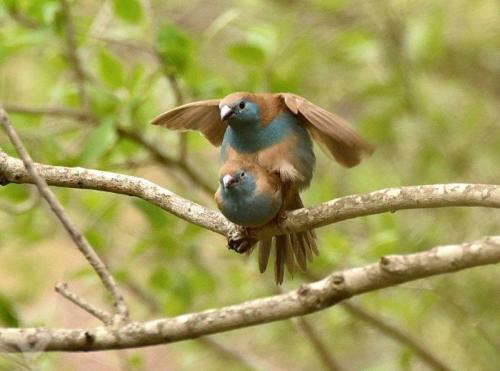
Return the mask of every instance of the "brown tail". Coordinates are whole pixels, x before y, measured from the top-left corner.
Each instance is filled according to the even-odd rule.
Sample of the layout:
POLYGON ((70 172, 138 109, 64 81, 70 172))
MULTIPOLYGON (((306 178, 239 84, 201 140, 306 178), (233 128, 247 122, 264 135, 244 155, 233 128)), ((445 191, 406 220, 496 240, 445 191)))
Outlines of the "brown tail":
MULTIPOLYGON (((308 231, 276 236, 271 239, 261 241, 259 245, 259 268, 262 273, 266 270, 269 259, 272 246, 275 246, 275 280, 277 284, 283 284, 285 266, 291 275, 293 275, 296 263, 302 271, 307 271, 307 260, 311 261, 314 254, 319 256, 319 251, 316 244, 316 237, 313 231, 308 231)), ((284 210, 293 210, 304 207, 298 193, 294 193, 289 199, 284 210)))

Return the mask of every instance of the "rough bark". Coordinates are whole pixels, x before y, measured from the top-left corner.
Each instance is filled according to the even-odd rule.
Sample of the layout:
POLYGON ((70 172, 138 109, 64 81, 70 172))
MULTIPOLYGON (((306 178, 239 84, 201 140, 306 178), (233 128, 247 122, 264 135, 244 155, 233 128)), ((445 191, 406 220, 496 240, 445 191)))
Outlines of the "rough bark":
POLYGON ((107 326, 90 329, 78 329, 10 328, 0 329, 0 348, 7 352, 52 351, 90 351, 131 348, 168 343, 260 324, 315 312, 331 306, 352 296, 422 278, 487 264, 494 264, 500 262, 500 236, 491 236, 474 242, 436 247, 428 251, 406 255, 397 255, 382 257, 379 262, 362 267, 336 272, 319 281, 303 285, 298 289, 284 294, 253 300, 239 304, 176 317, 131 323, 118 328, 107 326))
MULTIPOLYGON (((491 184, 443 184, 412 186, 384 189, 364 194, 352 195, 338 198, 310 207, 287 212, 286 217, 279 225, 272 225, 256 231, 256 237, 260 239, 274 235, 306 230, 358 217, 406 209, 433 208, 457 206, 476 206, 500 208, 500 186, 491 184)), ((128 195, 143 199, 184 220, 225 236, 239 234, 238 229, 218 212, 183 198, 147 180, 137 177, 90 169, 43 165, 38 164, 36 168, 39 174, 44 177, 49 185, 64 187, 91 189, 128 195)), ((20 160, 13 158, 0 151, 0 184, 15 183, 31 183, 32 179, 20 160)))

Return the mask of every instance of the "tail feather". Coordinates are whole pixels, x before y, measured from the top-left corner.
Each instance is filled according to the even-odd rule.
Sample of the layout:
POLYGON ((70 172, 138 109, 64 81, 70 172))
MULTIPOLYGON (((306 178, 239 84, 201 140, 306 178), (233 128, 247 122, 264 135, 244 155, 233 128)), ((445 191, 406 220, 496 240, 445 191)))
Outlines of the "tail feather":
POLYGON ((284 235, 286 239, 285 258, 285 263, 288 271, 293 278, 295 263, 294 255, 293 246, 291 242, 291 236, 289 235, 284 235))
POLYGON ((305 233, 307 234, 306 241, 307 241, 311 251, 317 256, 321 255, 317 246, 316 239, 316 233, 312 230, 307 230, 305 233))
POLYGON ((299 234, 291 234, 291 237, 292 245, 294 249, 295 259, 297 263, 302 271, 306 271, 307 269, 306 247, 304 244, 303 237, 299 234))
MULTIPOLYGON (((284 277, 285 267, 293 277, 296 264, 302 271, 307 271, 307 262, 312 260, 314 255, 319 255, 319 251, 315 240, 316 238, 314 231, 306 230, 308 231, 276 236, 271 239, 261 241, 259 247, 259 255, 258 259, 260 272, 263 273, 266 269, 269 261, 271 249, 274 247, 275 252, 274 271, 276 284, 282 284, 284 277)), ((286 207, 286 210, 292 210, 304 207, 297 192, 291 198, 286 207)))
POLYGON ((287 235, 280 235, 275 237, 275 248, 276 252, 275 263, 275 280, 278 285, 283 284, 284 273, 285 259, 287 247, 286 243, 287 243, 287 235))
POLYGON ((258 255, 259 269, 262 274, 265 270, 266 270, 270 255, 272 244, 272 239, 265 239, 267 240, 262 240, 259 245, 259 251, 258 255))

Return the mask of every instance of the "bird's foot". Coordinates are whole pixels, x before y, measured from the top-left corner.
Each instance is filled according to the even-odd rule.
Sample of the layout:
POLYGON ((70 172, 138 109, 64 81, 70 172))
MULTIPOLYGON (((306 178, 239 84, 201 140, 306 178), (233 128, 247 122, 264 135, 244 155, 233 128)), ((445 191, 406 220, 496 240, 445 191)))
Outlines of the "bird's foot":
POLYGON ((283 222, 287 219, 287 211, 283 209, 281 209, 278 213, 276 217, 276 222, 279 224, 283 222))
POLYGON ((228 248, 237 252, 241 254, 245 253, 250 252, 252 248, 258 240, 254 236, 255 232, 251 229, 246 227, 235 225, 233 229, 229 232, 228 237, 228 248))

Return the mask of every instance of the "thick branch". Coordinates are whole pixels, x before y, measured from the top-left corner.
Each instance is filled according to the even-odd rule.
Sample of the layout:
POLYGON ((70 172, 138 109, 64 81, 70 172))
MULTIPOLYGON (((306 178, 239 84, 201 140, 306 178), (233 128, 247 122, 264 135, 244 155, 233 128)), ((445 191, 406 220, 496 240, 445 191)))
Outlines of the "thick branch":
POLYGON ((436 247, 428 251, 406 255, 394 255, 381 258, 379 262, 362 267, 350 269, 334 273, 319 281, 303 285, 298 289, 285 294, 249 301, 244 303, 171 318, 161 319, 139 323, 131 323, 119 328, 99 327, 92 329, 50 329, 36 328, 26 329, 10 328, 0 329, 0 349, 10 352, 40 350, 39 341, 43 342, 45 351, 86 351, 131 348, 169 343, 225 331, 271 322, 318 311, 331 306, 347 298, 367 292, 430 276, 456 271, 476 266, 500 263, 500 236, 491 236, 474 242, 436 247))
MULTIPOLYGON (((220 213, 185 199, 149 181, 137 177, 89 169, 41 165, 36 165, 37 172, 51 185, 63 187, 92 189, 138 197, 143 199, 187 221, 224 235, 231 229, 231 225, 220 213)), ((33 183, 32 179, 20 160, 11 157, 0 151, 0 184, 15 183, 33 183)))
MULTIPOLYGON (((260 229, 256 234, 258 238, 310 229, 352 218, 405 209, 432 208, 458 206, 476 206, 500 208, 500 185, 468 184, 438 184, 384 189, 364 194, 347 196, 334 199, 312 207, 295 210, 286 214, 286 219, 278 225, 273 225, 260 229)), ((51 185, 63 187, 92 189, 134 196, 145 200, 187 221, 225 236, 234 231, 234 225, 226 220, 220 213, 185 199, 147 180, 137 177, 89 169, 42 165, 37 165, 37 171, 51 185)), ((0 183, 31 183, 32 179, 20 160, 13 158, 0 151, 0 183)))

